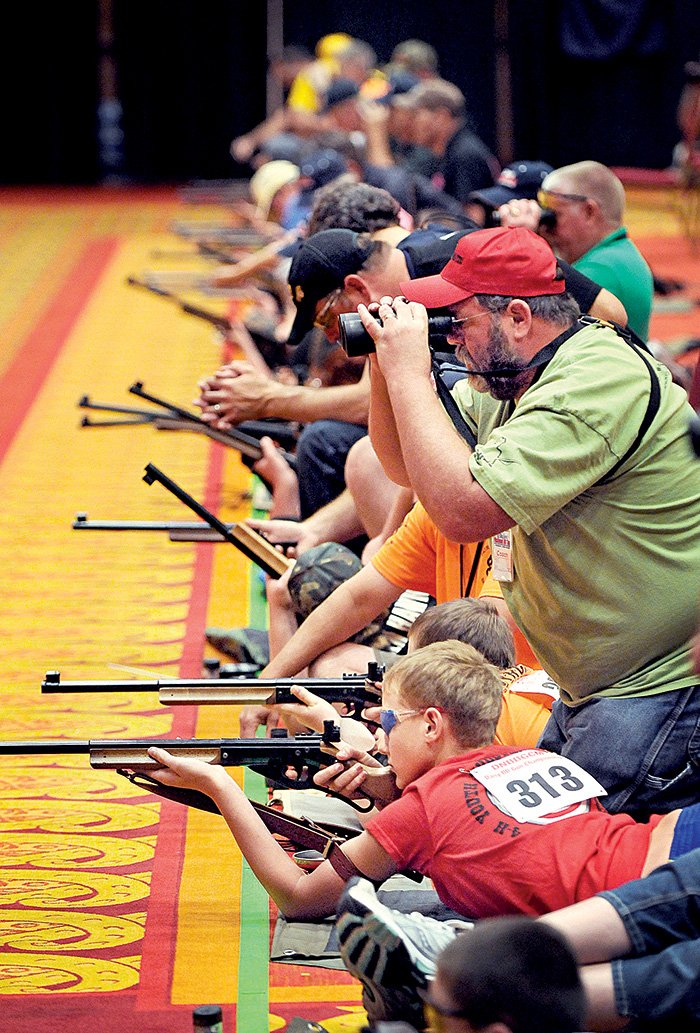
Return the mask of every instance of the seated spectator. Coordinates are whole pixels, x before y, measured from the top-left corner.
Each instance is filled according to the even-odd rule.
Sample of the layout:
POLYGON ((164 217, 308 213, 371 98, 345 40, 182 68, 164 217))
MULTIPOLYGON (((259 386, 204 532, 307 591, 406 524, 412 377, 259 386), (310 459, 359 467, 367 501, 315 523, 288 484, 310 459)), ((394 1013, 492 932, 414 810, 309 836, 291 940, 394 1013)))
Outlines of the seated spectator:
POLYGON ((499 224, 497 210, 503 205, 515 200, 526 199, 535 200, 546 176, 553 171, 553 167, 543 162, 520 160, 512 163, 502 169, 495 186, 472 192, 468 199, 467 211, 471 218, 482 227, 491 227, 499 224))
POLYGON ((300 168, 290 161, 277 160, 264 163, 251 177, 249 186, 250 192, 256 204, 258 218, 267 223, 274 222, 279 234, 279 227, 286 229, 293 228, 285 222, 285 210, 291 200, 299 191, 300 168))
POLYGON ((390 76, 396 69, 400 69, 422 80, 435 78, 439 76, 439 57, 434 47, 425 41, 420 39, 411 38, 402 41, 395 46, 391 54, 388 64, 384 70, 390 76))
POLYGON ((323 133, 318 140, 343 154, 350 172, 359 180, 373 186, 387 190, 400 204, 410 218, 403 218, 400 223, 407 229, 412 229, 414 219, 419 209, 429 206, 441 207, 456 214, 465 214, 460 203, 433 184, 430 179, 405 165, 391 160, 375 162, 370 156, 369 142, 382 121, 389 124, 385 114, 387 109, 383 97, 381 101, 373 102, 354 100, 345 102, 355 106, 356 113, 362 124, 363 132, 323 133))
POLYGON ((338 74, 338 55, 352 43, 352 37, 344 33, 332 33, 321 38, 316 45, 314 59, 302 48, 288 47, 270 61, 270 70, 287 94, 285 103, 255 128, 233 140, 230 149, 233 158, 241 164, 250 161, 256 151, 266 140, 282 132, 290 132, 307 134, 317 127, 317 113, 323 107, 327 90, 334 76, 338 74))
POLYGON ((473 191, 492 186, 499 171, 498 162, 483 142, 466 124, 466 104, 464 96, 457 86, 444 80, 429 80, 418 85, 405 96, 413 112, 413 144, 430 148, 439 160, 438 167, 432 178, 435 185, 465 205, 473 191))
MULTIPOLYGON (((309 217, 308 237, 325 229, 338 228, 349 229, 359 233, 365 232, 374 234, 377 230, 393 227, 399 228, 400 205, 396 199, 387 191, 353 179, 349 177, 341 177, 334 182, 319 189, 315 195, 313 207, 309 217)), ((401 237, 406 234, 401 230, 401 237)))
POLYGON ((539 202, 512 201, 501 210, 501 225, 524 225, 541 233, 559 255, 579 271, 592 278, 613 293, 623 304, 627 313, 629 326, 646 342, 648 336, 653 294, 653 275, 646 262, 628 235, 624 225, 625 194, 623 185, 611 170, 598 162, 584 161, 554 170, 545 178, 538 196, 539 202), (554 213, 554 222, 542 222, 543 211, 554 213))

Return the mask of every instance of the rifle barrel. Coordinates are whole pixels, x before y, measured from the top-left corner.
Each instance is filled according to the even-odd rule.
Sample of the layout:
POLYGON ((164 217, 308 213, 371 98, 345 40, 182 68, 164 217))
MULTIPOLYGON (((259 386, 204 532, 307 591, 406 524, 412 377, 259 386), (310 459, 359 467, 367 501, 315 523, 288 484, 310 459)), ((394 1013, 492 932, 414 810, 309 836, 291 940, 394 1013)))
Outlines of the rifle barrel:
POLYGON ((195 535, 199 532, 211 533, 210 527, 205 523, 198 521, 131 521, 89 520, 87 513, 77 513, 72 525, 73 529, 108 531, 150 531, 188 533, 195 535))
POLYGON ((284 736, 267 739, 242 739, 238 738, 175 740, 156 739, 116 740, 39 740, 32 742, 0 742, 0 755, 62 755, 89 753, 92 768, 109 769, 129 768, 143 770, 159 768, 158 763, 147 754, 150 747, 157 747, 179 756, 224 766, 247 766, 253 768, 267 767, 272 778, 274 769, 278 770, 278 778, 284 779, 284 769, 288 766, 300 768, 321 764, 326 753, 334 754, 339 738, 337 729, 328 728, 324 735, 312 734, 297 736, 284 736))
MULTIPOLYGON (((211 689, 217 687, 219 680, 210 678, 190 679, 179 679, 167 678, 151 680, 96 680, 62 681, 60 671, 47 671, 40 690, 45 694, 108 691, 159 691, 169 689, 211 689)), ((275 690, 286 691, 287 697, 278 701, 294 701, 290 691, 292 685, 299 685, 317 693, 354 688, 355 692, 364 686, 367 674, 347 674, 339 678, 302 678, 298 679, 288 678, 271 679, 247 678, 225 679, 226 688, 237 688, 242 691, 264 691, 266 697, 275 690)))

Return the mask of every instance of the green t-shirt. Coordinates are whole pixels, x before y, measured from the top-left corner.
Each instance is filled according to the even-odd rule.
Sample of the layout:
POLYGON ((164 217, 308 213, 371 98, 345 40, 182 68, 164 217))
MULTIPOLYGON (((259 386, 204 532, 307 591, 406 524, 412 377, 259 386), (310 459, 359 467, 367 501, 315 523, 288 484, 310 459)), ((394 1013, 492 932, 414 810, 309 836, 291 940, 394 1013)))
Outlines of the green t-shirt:
POLYGON ((636 451, 624 463, 609 484, 597 484, 634 442, 649 401, 650 377, 640 356, 611 330, 599 325, 582 328, 560 348, 534 385, 513 406, 472 390, 465 379, 452 390, 464 415, 473 422, 479 443, 470 461, 471 473, 488 494, 517 522, 513 532, 514 581, 501 584, 508 605, 543 666, 560 685, 564 702, 575 704, 593 695, 628 696, 651 694, 692 685, 698 680, 690 668, 688 640, 695 631, 700 586, 700 462, 692 456, 687 431, 691 410, 683 390, 672 384, 666 368, 651 360, 661 384, 660 409, 636 451))
POLYGON ((634 243, 630 240, 624 227, 620 227, 604 238, 572 264, 574 268, 614 294, 624 304, 628 318, 628 324, 644 341, 648 340, 649 326, 653 297, 653 276, 648 265, 634 243))

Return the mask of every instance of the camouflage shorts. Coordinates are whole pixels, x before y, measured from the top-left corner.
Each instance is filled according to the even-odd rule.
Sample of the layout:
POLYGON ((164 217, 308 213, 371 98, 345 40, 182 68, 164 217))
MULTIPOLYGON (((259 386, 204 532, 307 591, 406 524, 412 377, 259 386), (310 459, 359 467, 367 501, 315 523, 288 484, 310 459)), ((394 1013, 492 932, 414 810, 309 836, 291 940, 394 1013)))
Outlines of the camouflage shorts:
MULTIPOLYGON (((362 569, 362 565, 358 557, 346 547, 329 541, 306 551, 297 560, 289 577, 288 588, 299 624, 340 585, 362 569)), ((350 641, 382 649, 389 645, 383 626, 389 612, 387 608, 367 627, 351 637, 350 641)))

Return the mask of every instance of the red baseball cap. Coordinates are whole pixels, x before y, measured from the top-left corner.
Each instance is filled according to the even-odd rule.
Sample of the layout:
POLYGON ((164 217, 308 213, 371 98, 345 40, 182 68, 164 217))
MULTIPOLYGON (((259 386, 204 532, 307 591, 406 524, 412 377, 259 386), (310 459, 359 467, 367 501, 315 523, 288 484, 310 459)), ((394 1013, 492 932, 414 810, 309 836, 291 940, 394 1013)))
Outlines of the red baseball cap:
POLYGON ((440 308, 455 304, 478 294, 526 297, 560 294, 566 290, 566 283, 558 269, 555 255, 547 242, 531 230, 522 227, 510 228, 500 227, 475 231, 460 238, 453 256, 440 274, 400 283, 401 291, 408 300, 422 303, 428 308, 440 308))

